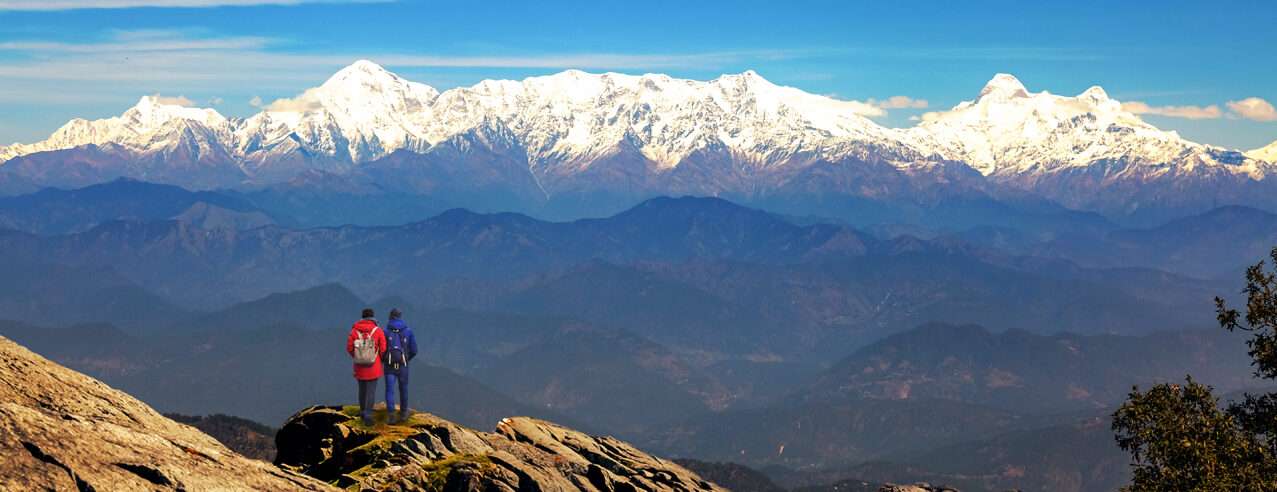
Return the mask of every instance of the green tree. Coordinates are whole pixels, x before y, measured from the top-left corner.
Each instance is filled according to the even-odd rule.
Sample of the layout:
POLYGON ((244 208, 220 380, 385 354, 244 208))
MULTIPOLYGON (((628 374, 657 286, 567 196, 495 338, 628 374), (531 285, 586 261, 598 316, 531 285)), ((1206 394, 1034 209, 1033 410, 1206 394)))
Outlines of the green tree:
MULTIPOLYGON (((1113 414, 1113 425, 1118 445, 1132 455, 1133 479, 1127 491, 1211 491, 1224 490, 1277 491, 1277 393, 1251 395, 1222 409, 1211 388, 1196 382, 1189 376, 1184 384, 1160 384, 1143 393, 1133 388, 1128 400, 1113 414)), ((1257 378, 1277 379, 1277 269, 1268 271, 1262 261, 1246 270, 1246 287, 1242 292, 1246 297, 1245 315, 1228 307, 1223 299, 1216 298, 1218 321, 1224 329, 1249 333, 1247 342, 1257 378)), ((1270 254, 1273 264, 1277 268, 1277 247, 1270 254)))

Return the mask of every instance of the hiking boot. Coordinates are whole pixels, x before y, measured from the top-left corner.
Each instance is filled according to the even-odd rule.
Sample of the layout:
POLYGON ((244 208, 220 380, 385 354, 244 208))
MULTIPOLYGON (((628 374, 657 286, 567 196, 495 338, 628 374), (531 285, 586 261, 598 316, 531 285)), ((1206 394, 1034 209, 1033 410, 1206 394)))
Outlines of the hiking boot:
POLYGON ((399 420, 394 412, 389 412, 387 418, 387 423, 388 425, 392 425, 397 424, 399 420))
POLYGON ((405 422, 409 420, 411 416, 411 411, 404 409, 399 415, 399 420, 405 422))

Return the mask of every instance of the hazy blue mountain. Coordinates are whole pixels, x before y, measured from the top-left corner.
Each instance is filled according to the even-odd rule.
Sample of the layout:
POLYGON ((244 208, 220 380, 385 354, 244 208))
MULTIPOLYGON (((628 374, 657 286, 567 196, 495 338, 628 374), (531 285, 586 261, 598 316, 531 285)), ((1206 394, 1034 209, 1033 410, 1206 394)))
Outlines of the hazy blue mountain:
POLYGON ((223 190, 226 194, 239 197, 277 216, 281 224, 289 227, 300 228, 351 225, 372 226, 400 225, 424 220, 456 206, 430 196, 400 192, 367 179, 319 171, 311 171, 300 174, 285 182, 239 190, 223 190))
POLYGON ((918 481, 947 484, 963 491, 1001 491, 1014 489, 1027 491, 1080 492, 1103 490, 1116 490, 1130 480, 1129 455, 1116 446, 1108 416, 1082 418, 1046 427, 1015 431, 893 458, 889 461, 870 462, 833 472, 870 480, 899 482, 918 481))
POLYGON ((894 400, 878 399, 847 399, 836 402, 781 402, 765 408, 734 410, 704 416, 665 426, 663 432, 650 436, 649 446, 668 455, 719 461, 731 460, 750 465, 782 465, 796 467, 847 465, 905 452, 919 451, 1037 425, 1042 420, 984 406, 947 400, 929 399, 894 400))
POLYGON ((0 285, 0 318, 37 323, 59 325, 98 322, 109 322, 136 329, 166 326, 174 320, 187 318, 191 311, 173 304, 109 266, 69 266, 39 262, 29 262, 16 258, 0 259, 0 273, 7 281, 0 285))
POLYGON ((642 437, 660 424, 678 420, 729 404, 732 397, 730 390, 675 353, 660 345, 625 332, 603 331, 581 326, 566 328, 500 360, 479 374, 479 378, 492 384, 495 388, 524 402, 571 416, 595 428, 604 429, 630 439, 642 437))
POLYGON ((1264 257, 1277 241, 1277 215, 1257 209, 1243 206, 1225 206, 1198 214, 1175 219, 1152 227, 1083 231, 1059 231, 1050 235, 1033 235, 1011 228, 976 228, 952 235, 963 241, 1021 255, 1044 258, 1063 258, 1091 268, 1151 268, 1193 277, 1212 279, 1236 279, 1245 267, 1264 257))
MULTIPOLYGON (((295 325, 312 330, 318 330, 346 326, 357 320, 362 309, 371 306, 340 284, 327 284, 303 290, 271 294, 259 299, 243 302, 218 311, 194 317, 177 328, 184 331, 207 330, 225 330, 279 324, 295 325)), ((385 309, 380 314, 384 320, 389 310, 385 309)))
MULTIPOLYGON (((1122 401, 1132 386, 1180 379, 1187 372, 1208 380, 1223 392, 1257 386, 1246 363, 1244 342, 1235 335, 1220 331, 1168 333, 1139 337, 1119 336, 1039 335, 1017 330, 994 334, 977 326, 925 325, 864 347, 790 395, 762 408, 731 409, 670 426, 652 444, 670 454, 716 460, 731 460, 749 465, 782 465, 791 467, 842 466, 877 460, 893 460, 961 442, 983 440, 1010 432, 1075 423, 1080 412, 1106 412, 1122 401)), ((851 473, 847 477, 878 479, 874 476, 851 473)))
POLYGON ((1217 329, 1196 331, 1166 332, 1136 337, 1108 335, 1083 336, 1072 334, 1042 335, 1015 329, 995 334, 980 326, 931 324, 889 337, 865 347, 834 365, 798 394, 799 398, 810 401, 864 398, 898 400, 921 399, 943 399, 982 404, 1027 413, 1052 413, 1111 407, 1124 399, 1133 384, 1145 385, 1180 379, 1186 372, 1228 391, 1257 383, 1248 370, 1245 345, 1234 335, 1217 329))
POLYGON ((1130 333, 1187 328, 1211 322, 1209 310, 1198 305, 1219 292, 1193 280, 1145 270, 1087 269, 1066 262, 1012 256, 946 238, 929 241, 906 236, 883 240, 842 225, 795 225, 776 216, 716 199, 662 197, 611 218, 554 223, 515 214, 479 214, 455 209, 425 221, 398 226, 291 229, 273 225, 249 230, 205 229, 180 221, 113 221, 82 232, 52 236, 0 231, 0 252, 16 263, 63 264, 88 269, 110 268, 154 295, 192 308, 215 309, 272 294, 340 282, 364 300, 394 296, 424 308, 515 312, 587 320, 597 325, 624 329, 667 346, 771 358, 793 356, 819 347, 819 361, 835 358, 884 335, 930 321, 978 323, 999 329, 1027 326, 1038 332, 1130 333))
POLYGON ((0 227, 42 234, 59 234, 86 230, 105 222, 117 220, 159 220, 176 219, 211 227, 249 228, 270 224, 274 219, 248 201, 216 192, 192 192, 176 186, 155 184, 123 178, 74 190, 46 189, 27 195, 0 198, 0 227))

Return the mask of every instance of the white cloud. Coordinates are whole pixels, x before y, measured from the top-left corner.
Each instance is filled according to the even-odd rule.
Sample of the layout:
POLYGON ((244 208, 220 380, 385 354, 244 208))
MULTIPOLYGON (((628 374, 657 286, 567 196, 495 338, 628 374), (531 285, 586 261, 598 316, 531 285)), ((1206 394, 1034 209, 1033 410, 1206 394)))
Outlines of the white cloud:
MULTIPOLYGON (((313 88, 304 92, 299 96, 295 98, 283 98, 277 99, 264 107, 266 111, 287 112, 306 112, 321 109, 323 105, 312 94, 313 88)), ((260 105, 261 101, 258 96, 253 99, 260 105)))
POLYGON ((154 94, 153 97, 156 102, 163 105, 173 105, 187 107, 192 107, 196 106, 195 102, 184 96, 177 96, 173 97, 169 96, 163 96, 159 94, 154 94))
POLYGON ((298 5, 306 3, 376 3, 394 0, 0 0, 0 10, 50 11, 88 9, 110 9, 156 7, 181 8, 204 8, 234 6, 282 5, 298 5))
POLYGON ((1223 116, 1223 112, 1217 105, 1201 106, 1186 105, 1182 106, 1152 106, 1140 101, 1122 102, 1121 109, 1136 114, 1146 114, 1177 118, 1192 119, 1216 119, 1223 116))
POLYGON ((132 38, 126 34, 114 37, 105 42, 95 43, 74 43, 35 41, 13 41, 0 43, 0 51, 8 51, 60 55, 81 54, 141 53, 162 52, 183 52, 207 50, 244 50, 264 47, 270 40, 262 37, 233 37, 206 39, 190 39, 174 33, 167 37, 132 38))
MULTIPOLYGON (((697 68, 720 66, 750 59, 789 57, 791 52, 783 50, 758 50, 754 51, 736 51, 678 54, 642 54, 596 53, 556 54, 521 56, 443 56, 421 55, 390 55, 376 57, 377 62, 390 66, 405 67, 491 68, 602 69, 697 68)), ((348 62, 352 59, 347 56, 341 58, 348 62)))
POLYGON ((885 109, 924 109, 929 106, 929 102, 924 99, 915 99, 908 96, 899 95, 892 96, 884 100, 869 99, 866 103, 885 109))
POLYGON ((858 115, 866 117, 874 118, 886 116, 887 112, 881 108, 874 105, 858 101, 844 101, 850 111, 858 115))
POLYGON ((606 69, 625 70, 691 68, 701 69, 742 64, 761 59, 770 60, 811 56, 820 52, 804 50, 768 50, 674 53, 627 54, 621 53, 558 53, 517 56, 464 56, 392 53, 305 54, 281 52, 273 49, 284 42, 275 39, 249 36, 215 37, 180 31, 146 30, 142 31, 115 31, 99 42, 78 43, 26 40, 0 42, 0 50, 19 58, 0 65, 0 78, 49 81, 122 82, 186 83, 212 90, 217 83, 240 83, 251 80, 268 88, 280 88, 282 84, 268 85, 273 82, 317 81, 358 58, 373 58, 379 63, 396 68, 449 68, 606 69))
POLYGON ((827 98, 836 100, 842 109, 863 117, 876 118, 886 116, 888 112, 876 104, 872 98, 867 101, 863 101, 844 99, 837 93, 827 93, 822 95, 827 98))
POLYGON ((253 107, 259 107, 263 106, 263 99, 259 96, 254 96, 249 100, 249 105, 253 107))
POLYGON ((1262 98, 1254 97, 1251 97, 1236 101, 1229 101, 1225 104, 1235 116, 1256 121, 1277 121, 1277 109, 1270 103, 1262 98))
POLYGON ((1241 100, 1229 101, 1223 104, 1227 108, 1227 112, 1221 109, 1219 105, 1197 106, 1192 105, 1176 106, 1172 105, 1164 106, 1152 106, 1140 101, 1125 102, 1121 105, 1124 110, 1137 114, 1149 114, 1170 117, 1190 119, 1217 119, 1225 116, 1248 119, 1255 121, 1277 121, 1277 108, 1267 101, 1258 97, 1250 97, 1241 100))
POLYGON ((209 103, 210 106, 215 106, 220 105, 224 103, 224 99, 221 97, 215 97, 217 96, 210 98, 209 103))

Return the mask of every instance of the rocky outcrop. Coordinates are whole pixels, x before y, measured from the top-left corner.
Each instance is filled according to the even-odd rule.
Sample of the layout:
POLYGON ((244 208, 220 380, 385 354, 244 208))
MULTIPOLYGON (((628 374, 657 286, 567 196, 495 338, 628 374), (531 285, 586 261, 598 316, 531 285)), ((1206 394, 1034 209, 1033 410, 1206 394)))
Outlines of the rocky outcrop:
POLYGON ((212 438, 191 427, 169 420, 138 400, 89 377, 56 364, 0 336, 0 454, 0 490, 66 490, 93 491, 168 490, 329 490, 328 486, 314 479, 235 454, 212 438))
POLYGON ((277 434, 277 464, 351 490, 526 491, 725 491, 677 464, 648 455, 626 443, 609 437, 594 437, 544 421, 523 417, 502 419, 494 433, 478 432, 428 414, 417 414, 402 424, 367 427, 356 419, 353 407, 312 407, 295 414, 277 434))

